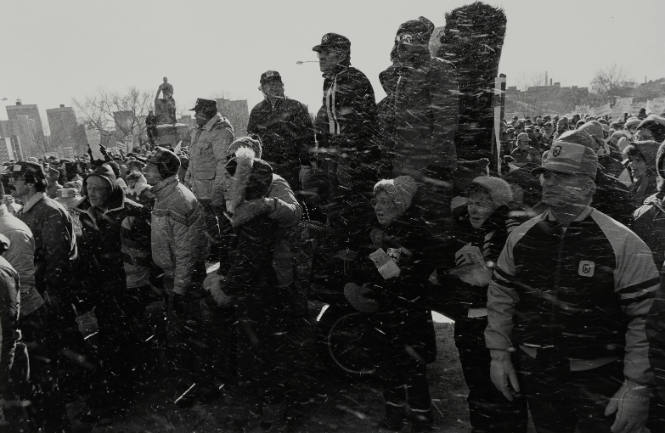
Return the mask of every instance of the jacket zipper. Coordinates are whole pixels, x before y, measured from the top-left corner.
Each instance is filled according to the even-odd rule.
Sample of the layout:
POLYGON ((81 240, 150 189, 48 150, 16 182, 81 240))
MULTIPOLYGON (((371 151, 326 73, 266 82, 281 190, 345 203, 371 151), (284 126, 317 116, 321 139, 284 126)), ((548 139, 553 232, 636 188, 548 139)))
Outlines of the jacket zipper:
MULTIPOLYGON (((567 227, 562 227, 558 248, 557 255, 557 262, 555 270, 554 282, 553 289, 553 296, 558 299, 561 276, 562 261, 564 246, 564 241, 567 229, 567 227)), ((550 344, 555 347, 555 341, 552 326, 555 322, 555 302, 551 302, 550 315, 550 344)))

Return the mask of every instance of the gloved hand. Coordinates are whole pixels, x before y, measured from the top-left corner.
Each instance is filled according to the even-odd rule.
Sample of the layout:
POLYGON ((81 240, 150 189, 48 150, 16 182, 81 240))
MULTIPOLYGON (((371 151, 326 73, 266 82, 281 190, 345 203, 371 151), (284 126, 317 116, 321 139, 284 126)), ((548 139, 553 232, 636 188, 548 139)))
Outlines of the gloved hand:
POLYGON ((605 410, 604 415, 608 416, 616 412, 615 420, 611 427, 612 433, 639 433, 648 432, 645 427, 646 422, 649 414, 650 392, 647 386, 638 384, 626 379, 622 386, 614 395, 611 399, 605 410))
POLYGON ((235 208, 231 221, 233 227, 237 227, 258 216, 271 211, 275 208, 275 198, 262 198, 248 201, 242 203, 235 208))
POLYGON ((203 284, 205 290, 209 292, 211 299, 217 307, 224 307, 230 305, 234 297, 228 295, 223 291, 222 284, 224 277, 216 273, 211 273, 207 275, 207 276, 203 284))
POLYGON ((511 356, 511 352, 507 350, 490 350, 491 357, 490 374, 492 382, 495 386, 509 401, 513 401, 515 394, 520 392, 517 376, 512 363, 511 356))

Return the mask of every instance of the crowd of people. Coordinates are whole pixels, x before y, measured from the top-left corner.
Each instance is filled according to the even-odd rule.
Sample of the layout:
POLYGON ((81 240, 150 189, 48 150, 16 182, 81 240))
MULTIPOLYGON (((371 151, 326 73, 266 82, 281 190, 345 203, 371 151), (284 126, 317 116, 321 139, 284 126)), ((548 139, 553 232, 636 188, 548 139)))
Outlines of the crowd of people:
POLYGON ((661 431, 665 416, 665 309, 661 273, 665 255, 665 117, 644 112, 619 118, 547 115, 513 119, 502 126, 503 163, 493 175, 484 160, 471 171, 458 169, 456 142, 458 104, 455 65, 430 55, 428 44, 434 25, 424 18, 404 22, 397 31, 390 66, 379 76, 388 96, 376 103, 370 80, 351 64, 351 42, 341 34, 327 33, 315 47, 324 81, 322 105, 313 122, 303 104, 285 96, 284 82, 278 71, 267 71, 258 78, 265 99, 252 109, 246 136, 238 137, 213 100, 198 99, 193 109, 196 121, 188 151, 178 154, 167 146, 102 160, 30 160, 5 163, 0 210, 0 280, 2 340, 0 385, 6 422, 26 431, 63 432, 72 429, 65 405, 77 396, 86 396, 85 421, 117 416, 140 394, 161 385, 158 377, 146 386, 146 378, 167 374, 181 379, 183 393, 174 403, 181 406, 214 400, 231 388, 255 397, 256 406, 248 407, 243 431, 298 431, 293 409, 308 399, 303 387, 310 376, 316 321, 310 307, 312 299, 326 299, 358 312, 382 337, 373 348, 385 405, 382 427, 394 431, 429 431, 434 423, 426 366, 436 358, 432 309, 455 319, 455 341, 469 393, 468 405, 473 432, 526 432, 528 410, 538 432, 630 432, 661 431))

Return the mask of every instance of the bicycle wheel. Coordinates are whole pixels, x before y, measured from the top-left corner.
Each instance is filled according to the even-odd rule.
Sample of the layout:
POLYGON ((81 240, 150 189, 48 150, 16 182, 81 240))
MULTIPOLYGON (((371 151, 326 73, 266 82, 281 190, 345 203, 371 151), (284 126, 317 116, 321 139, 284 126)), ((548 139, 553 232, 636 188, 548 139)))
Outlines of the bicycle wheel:
POLYGON ((386 336, 383 332, 374 326, 368 318, 367 314, 354 312, 342 316, 335 321, 328 332, 327 343, 329 355, 335 364, 346 373, 358 376, 364 376, 374 374, 377 368, 379 356, 378 346, 386 336))

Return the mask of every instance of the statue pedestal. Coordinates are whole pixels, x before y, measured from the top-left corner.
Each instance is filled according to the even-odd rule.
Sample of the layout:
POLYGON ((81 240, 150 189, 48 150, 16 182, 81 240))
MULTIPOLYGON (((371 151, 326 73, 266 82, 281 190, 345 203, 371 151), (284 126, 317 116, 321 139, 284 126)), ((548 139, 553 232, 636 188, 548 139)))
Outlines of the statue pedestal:
POLYGON ((189 146, 190 142, 190 128, 187 124, 177 123, 175 124, 164 124, 156 126, 157 132, 157 136, 155 142, 156 145, 169 147, 173 149, 177 146, 178 142, 182 141, 182 147, 189 146))

